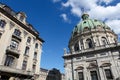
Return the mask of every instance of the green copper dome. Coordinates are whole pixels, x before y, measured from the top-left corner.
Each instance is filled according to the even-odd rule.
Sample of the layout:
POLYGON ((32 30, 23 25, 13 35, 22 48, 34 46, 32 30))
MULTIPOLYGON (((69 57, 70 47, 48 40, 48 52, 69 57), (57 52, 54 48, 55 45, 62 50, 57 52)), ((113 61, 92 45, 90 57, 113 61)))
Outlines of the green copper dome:
POLYGON ((98 27, 101 27, 105 29, 106 27, 106 29, 110 29, 105 23, 95 19, 90 19, 88 14, 83 14, 82 17, 82 21, 75 26, 73 30, 72 34, 83 32, 84 32, 86 28, 86 31, 88 29, 89 30, 94 29, 98 27))

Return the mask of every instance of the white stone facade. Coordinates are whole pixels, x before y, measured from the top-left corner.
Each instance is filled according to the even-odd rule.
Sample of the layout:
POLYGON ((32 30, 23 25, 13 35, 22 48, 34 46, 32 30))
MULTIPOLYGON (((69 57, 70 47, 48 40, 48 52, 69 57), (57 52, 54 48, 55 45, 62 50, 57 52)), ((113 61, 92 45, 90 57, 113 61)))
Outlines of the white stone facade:
POLYGON ((117 36, 109 27, 105 27, 105 23, 103 26, 100 21, 100 24, 98 25, 96 25, 98 23, 93 22, 91 19, 87 18, 86 20, 86 18, 74 29, 80 30, 81 28, 81 32, 73 31, 72 36, 69 42, 69 47, 70 51, 68 52, 65 50, 63 58, 64 58, 65 76, 65 80, 118 80, 120 77, 120 43, 117 42, 117 36), (87 27, 83 27, 83 25, 84 21, 85 22, 87 26, 87 23, 91 25, 91 24, 97 26, 95 28, 90 26, 91 27, 85 26, 87 27), (79 25, 82 25, 82 26, 79 27, 79 25))
POLYGON ((39 75, 40 61, 42 49, 42 44, 44 41, 39 37, 39 33, 32 27, 32 25, 26 22, 26 17, 25 13, 21 12, 15 13, 11 8, 6 5, 2 4, 0 4, 0 77, 2 80, 6 79, 5 80, 11 79, 9 80, 18 79, 27 79, 36 78, 35 75, 39 75))

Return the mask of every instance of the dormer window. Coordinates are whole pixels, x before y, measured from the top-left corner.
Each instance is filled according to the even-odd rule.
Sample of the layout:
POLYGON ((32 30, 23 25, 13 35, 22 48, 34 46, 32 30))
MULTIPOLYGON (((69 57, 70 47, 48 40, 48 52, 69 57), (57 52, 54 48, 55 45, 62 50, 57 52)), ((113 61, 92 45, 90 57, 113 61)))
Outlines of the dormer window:
POLYGON ((3 28, 5 28, 3 27, 7 24, 6 23, 4 20, 0 20, 0 27, 3 28))
POLYGON ((21 15, 19 19, 19 20, 23 22, 24 20, 24 16, 21 15))
POLYGON ((10 7, 6 6, 5 5, 4 10, 7 11, 8 13, 12 13, 10 12, 12 11, 10 7))
POLYGON ((89 28, 87 27, 85 27, 84 30, 85 31, 89 30, 89 28))
POLYGON ((26 16, 24 12, 19 12, 17 13, 17 17, 21 22, 25 23, 26 19, 26 16))

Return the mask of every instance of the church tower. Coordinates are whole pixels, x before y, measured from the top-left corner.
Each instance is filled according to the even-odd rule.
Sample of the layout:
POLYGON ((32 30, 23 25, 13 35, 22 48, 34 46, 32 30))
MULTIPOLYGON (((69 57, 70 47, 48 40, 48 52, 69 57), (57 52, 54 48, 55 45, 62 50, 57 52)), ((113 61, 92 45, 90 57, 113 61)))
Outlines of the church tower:
POLYGON ((71 37, 69 41, 68 48, 69 46, 69 51, 68 53, 65 49, 64 53, 64 57, 63 55, 64 60, 64 64, 66 80, 114 80, 119 79, 120 75, 120 43, 117 42, 117 36, 111 28, 109 27, 103 22, 96 19, 90 19, 88 14, 85 13, 81 16, 82 20, 82 21, 75 26, 72 32, 71 37))

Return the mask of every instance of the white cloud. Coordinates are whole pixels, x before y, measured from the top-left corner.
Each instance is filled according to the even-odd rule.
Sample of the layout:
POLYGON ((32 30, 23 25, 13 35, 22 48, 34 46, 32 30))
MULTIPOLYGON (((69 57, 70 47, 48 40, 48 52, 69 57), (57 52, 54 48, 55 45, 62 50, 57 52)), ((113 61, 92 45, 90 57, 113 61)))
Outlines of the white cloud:
POLYGON ((60 15, 60 17, 62 17, 64 21, 70 23, 70 21, 67 16, 67 15, 63 13, 63 14, 60 15))
POLYGON ((118 34, 120 34, 120 20, 109 20, 105 22, 107 23, 106 24, 112 28, 110 29, 112 29, 118 34))
POLYGON ((89 17, 94 18, 102 20, 106 20, 106 22, 116 33, 120 33, 120 29, 118 29, 118 26, 120 26, 120 2, 118 3, 115 4, 117 5, 108 5, 109 4, 115 1, 116 0, 67 0, 67 2, 63 3, 62 1, 62 6, 66 8, 69 8, 72 15, 73 14, 74 16, 81 17, 82 11, 81 9, 83 8, 85 9, 85 13, 86 12, 91 16, 89 17), (103 3, 106 4, 106 5, 101 4, 103 3))
POLYGON ((56 3, 62 1, 60 0, 53 0, 53 3, 56 3))

